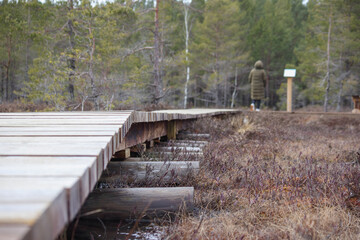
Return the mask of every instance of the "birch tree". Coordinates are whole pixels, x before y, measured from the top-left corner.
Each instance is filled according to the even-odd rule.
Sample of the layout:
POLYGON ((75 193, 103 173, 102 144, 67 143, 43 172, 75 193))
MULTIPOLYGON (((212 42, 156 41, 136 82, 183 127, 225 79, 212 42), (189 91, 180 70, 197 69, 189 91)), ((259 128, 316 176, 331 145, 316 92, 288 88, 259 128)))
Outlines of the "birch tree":
POLYGON ((187 3, 183 3, 184 11, 184 16, 185 36, 185 52, 186 72, 186 80, 184 90, 184 108, 187 108, 188 92, 188 86, 190 78, 190 74, 189 55, 189 39, 191 28, 191 26, 189 26, 190 16, 189 10, 189 6, 187 3))

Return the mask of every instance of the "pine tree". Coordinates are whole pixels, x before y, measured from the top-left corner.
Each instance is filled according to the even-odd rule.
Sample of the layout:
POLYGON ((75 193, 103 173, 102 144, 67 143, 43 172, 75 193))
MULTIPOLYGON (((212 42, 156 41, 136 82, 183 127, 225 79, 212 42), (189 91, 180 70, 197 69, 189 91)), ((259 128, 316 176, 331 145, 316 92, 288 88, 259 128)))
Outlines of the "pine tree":
POLYGON ((243 54, 243 50, 244 46, 241 37, 242 30, 239 23, 242 16, 239 10, 239 6, 237 1, 225 0, 212 0, 205 3, 207 4, 203 15, 204 19, 195 26, 196 31, 195 42, 191 49, 194 56, 191 63, 201 63, 196 65, 198 77, 200 76, 198 85, 202 94, 201 98, 208 104, 208 102, 214 103, 216 107, 228 105, 228 95, 230 91, 228 83, 229 76, 229 72, 234 72, 235 63, 239 61, 239 57, 243 54))

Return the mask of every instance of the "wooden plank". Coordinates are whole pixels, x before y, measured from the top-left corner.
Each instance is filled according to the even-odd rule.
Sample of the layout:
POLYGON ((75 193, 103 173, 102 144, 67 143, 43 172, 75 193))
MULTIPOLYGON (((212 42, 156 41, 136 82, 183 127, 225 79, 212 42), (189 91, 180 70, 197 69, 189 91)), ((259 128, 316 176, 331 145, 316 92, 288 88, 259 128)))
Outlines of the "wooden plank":
POLYGON ((70 129, 60 129, 57 127, 40 128, 28 127, 0 127, 0 137, 5 136, 112 136, 119 132, 119 128, 115 128, 111 130, 92 130, 88 129, 84 130, 78 128, 70 129))
POLYGON ((82 157, 84 158, 65 157, 0 157, 0 176, 3 177, 52 177, 76 177, 80 178, 83 195, 85 198, 97 182, 97 166, 95 157, 82 157))
POLYGON ((111 115, 115 116, 124 115, 128 115, 132 114, 135 110, 123 110, 119 111, 87 111, 81 112, 77 111, 65 112, 15 112, 1 113, 1 115, 8 116, 107 116, 111 115))
POLYGON ((47 201, 42 202, 14 203, 0 203, 0 225, 5 226, 10 224, 21 225, 25 225, 31 228, 23 239, 26 240, 49 239, 54 239, 62 230, 69 219, 67 208, 67 195, 65 190, 61 190, 61 192, 55 193, 53 197, 47 201))
POLYGON ((54 131, 58 132, 65 131, 83 131, 81 132, 88 131, 114 131, 118 132, 122 126, 121 124, 116 126, 112 125, 24 125, 12 126, 0 125, 0 132, 3 131, 26 131, 27 129, 31 131, 54 131))
POLYGON ((130 148, 126 148, 124 149, 114 153, 113 157, 116 158, 121 159, 125 159, 130 158, 131 154, 131 152, 130 148))
POLYGON ((164 147, 198 147, 202 148, 206 146, 206 144, 200 143, 190 143, 174 141, 170 141, 172 142, 160 142, 156 144, 157 146, 164 147))
POLYGON ((29 233, 30 228, 28 225, 24 224, 10 224, 2 223, 4 224, 0 224, 0 240, 16 240, 23 239, 27 233, 28 231, 29 233))
MULTIPOLYGON (((191 140, 190 140, 178 140, 174 141, 175 144, 179 143, 182 144, 193 145, 191 144, 198 145, 196 144, 201 145, 207 145, 208 143, 208 141, 191 140)), ((173 142, 170 142, 170 146, 172 143, 173 142)))
POLYGON ((57 193, 61 192, 65 188, 67 192, 69 206, 62 210, 69 211, 69 220, 74 218, 80 208, 83 201, 86 196, 81 196, 82 193, 80 180, 75 177, 4 177, 0 177, 0 205, 12 203, 20 203, 43 202, 48 202, 52 200, 57 193))
POLYGON ((100 179, 101 182, 105 182, 110 183, 117 180, 117 179, 121 179, 130 183, 135 181, 139 181, 143 180, 147 177, 150 179, 156 179, 161 178, 163 182, 171 181, 171 183, 181 182, 181 179, 184 179, 189 174, 197 172, 199 168, 199 161, 173 161, 169 162, 145 161, 125 161, 117 162, 109 162, 107 169, 103 173, 100 179), (149 167, 152 170, 149 173, 149 167))
POLYGON ((114 136, 115 132, 108 133, 100 132, 0 132, 0 138, 5 137, 36 137, 40 136, 45 137, 69 137, 67 138, 76 137, 101 137, 114 136))
POLYGON ((186 153, 187 152, 191 153, 194 152, 202 152, 202 148, 200 147, 181 146, 180 146, 166 146, 162 147, 157 147, 156 149, 157 151, 166 152, 182 152, 186 153))
POLYGON ((134 146, 139 143, 143 143, 149 140, 151 140, 158 137, 165 136, 167 133, 167 123, 163 121, 162 122, 148 123, 141 123, 133 124, 131 127, 130 131, 126 134, 125 139, 125 145, 126 147, 130 147, 134 146))
POLYGON ((194 116, 192 115, 198 116, 202 116, 207 115, 211 116, 215 114, 215 115, 220 114, 224 114, 235 113, 240 112, 240 110, 232 109, 204 109, 197 108, 193 109, 181 109, 163 110, 159 110, 151 112, 153 113, 164 113, 169 115, 173 115, 173 117, 176 117, 176 114, 189 115, 194 116))
POLYGON ((81 210, 82 213, 98 210, 102 210, 100 213, 88 216, 88 218, 113 219, 131 219, 159 217, 163 216, 167 214, 176 212, 180 210, 188 211, 192 211, 193 207, 193 197, 194 187, 175 187, 173 188, 134 188, 112 189, 98 189, 91 193, 91 194, 81 210))
POLYGON ((95 157, 99 155, 102 147, 107 147, 103 145, 105 144, 91 143, 84 144, 78 143, 64 143, 60 144, 56 143, 43 143, 32 142, 28 143, 24 143, 20 145, 16 143, 0 143, 0 156, 72 156, 91 157, 95 157))
POLYGON ((123 124, 125 119, 121 120, 93 119, 50 119, 52 120, 46 119, 0 119, 0 125, 7 126, 17 126, 22 125, 26 126, 31 125, 121 125, 123 124))
POLYGON ((12 120, 25 120, 23 119, 34 121, 39 121, 46 120, 51 122, 54 121, 70 120, 75 121, 81 120, 92 121, 100 121, 98 120, 107 121, 114 121, 123 122, 127 120, 128 116, 120 116, 116 117, 112 116, 8 116, 0 115, 0 119, 1 121, 12 120))
POLYGON ((79 136, 70 136, 72 137, 63 136, 55 137, 37 136, 34 137, 30 136, 15 137, 17 136, 13 137, 0 137, 0 144, 16 144, 20 145, 30 143, 48 143, 67 144, 71 143, 72 144, 97 144, 101 146, 105 145, 112 140, 112 136, 104 136, 106 137, 98 136, 85 137, 79 136))

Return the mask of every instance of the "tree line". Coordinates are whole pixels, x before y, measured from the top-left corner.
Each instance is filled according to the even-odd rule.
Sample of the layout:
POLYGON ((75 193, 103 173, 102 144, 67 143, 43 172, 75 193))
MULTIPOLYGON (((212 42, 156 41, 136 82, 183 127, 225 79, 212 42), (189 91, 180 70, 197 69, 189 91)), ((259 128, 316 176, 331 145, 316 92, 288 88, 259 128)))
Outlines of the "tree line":
POLYGON ((107 110, 125 108, 137 109, 147 105, 166 105, 179 108, 196 107, 231 107, 248 106, 250 102, 250 86, 248 82, 248 75, 256 60, 263 60, 267 76, 266 99, 264 104, 271 109, 284 109, 286 102, 286 82, 282 75, 284 68, 297 68, 297 75, 294 85, 294 102, 296 108, 312 105, 323 105, 326 112, 329 108, 339 110, 351 104, 351 95, 360 95, 360 3, 356 0, 309 0, 306 5, 300 0, 197 0, 187 1, 165 0, 119 0, 103 3, 87 0, 50 1, 24 0, 13 1, 3 0, 0 4, 0 103, 15 101, 47 105, 49 110, 82 110, 86 109, 107 110))

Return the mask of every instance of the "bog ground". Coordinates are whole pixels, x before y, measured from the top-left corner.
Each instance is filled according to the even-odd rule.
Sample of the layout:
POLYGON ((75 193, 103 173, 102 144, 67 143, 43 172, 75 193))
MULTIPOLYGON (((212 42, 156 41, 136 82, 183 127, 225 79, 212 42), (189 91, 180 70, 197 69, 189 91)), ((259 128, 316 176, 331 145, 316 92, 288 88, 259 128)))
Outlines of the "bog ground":
POLYGON ((357 115, 294 114, 262 113, 245 113, 240 116, 222 120, 212 120, 205 124, 201 122, 194 128, 200 131, 211 131, 212 139, 204 152, 204 160, 201 164, 200 172, 194 182, 197 213, 180 217, 165 230, 164 239, 358 239, 360 232, 359 212, 360 176, 360 145, 359 141, 360 119, 357 115))

